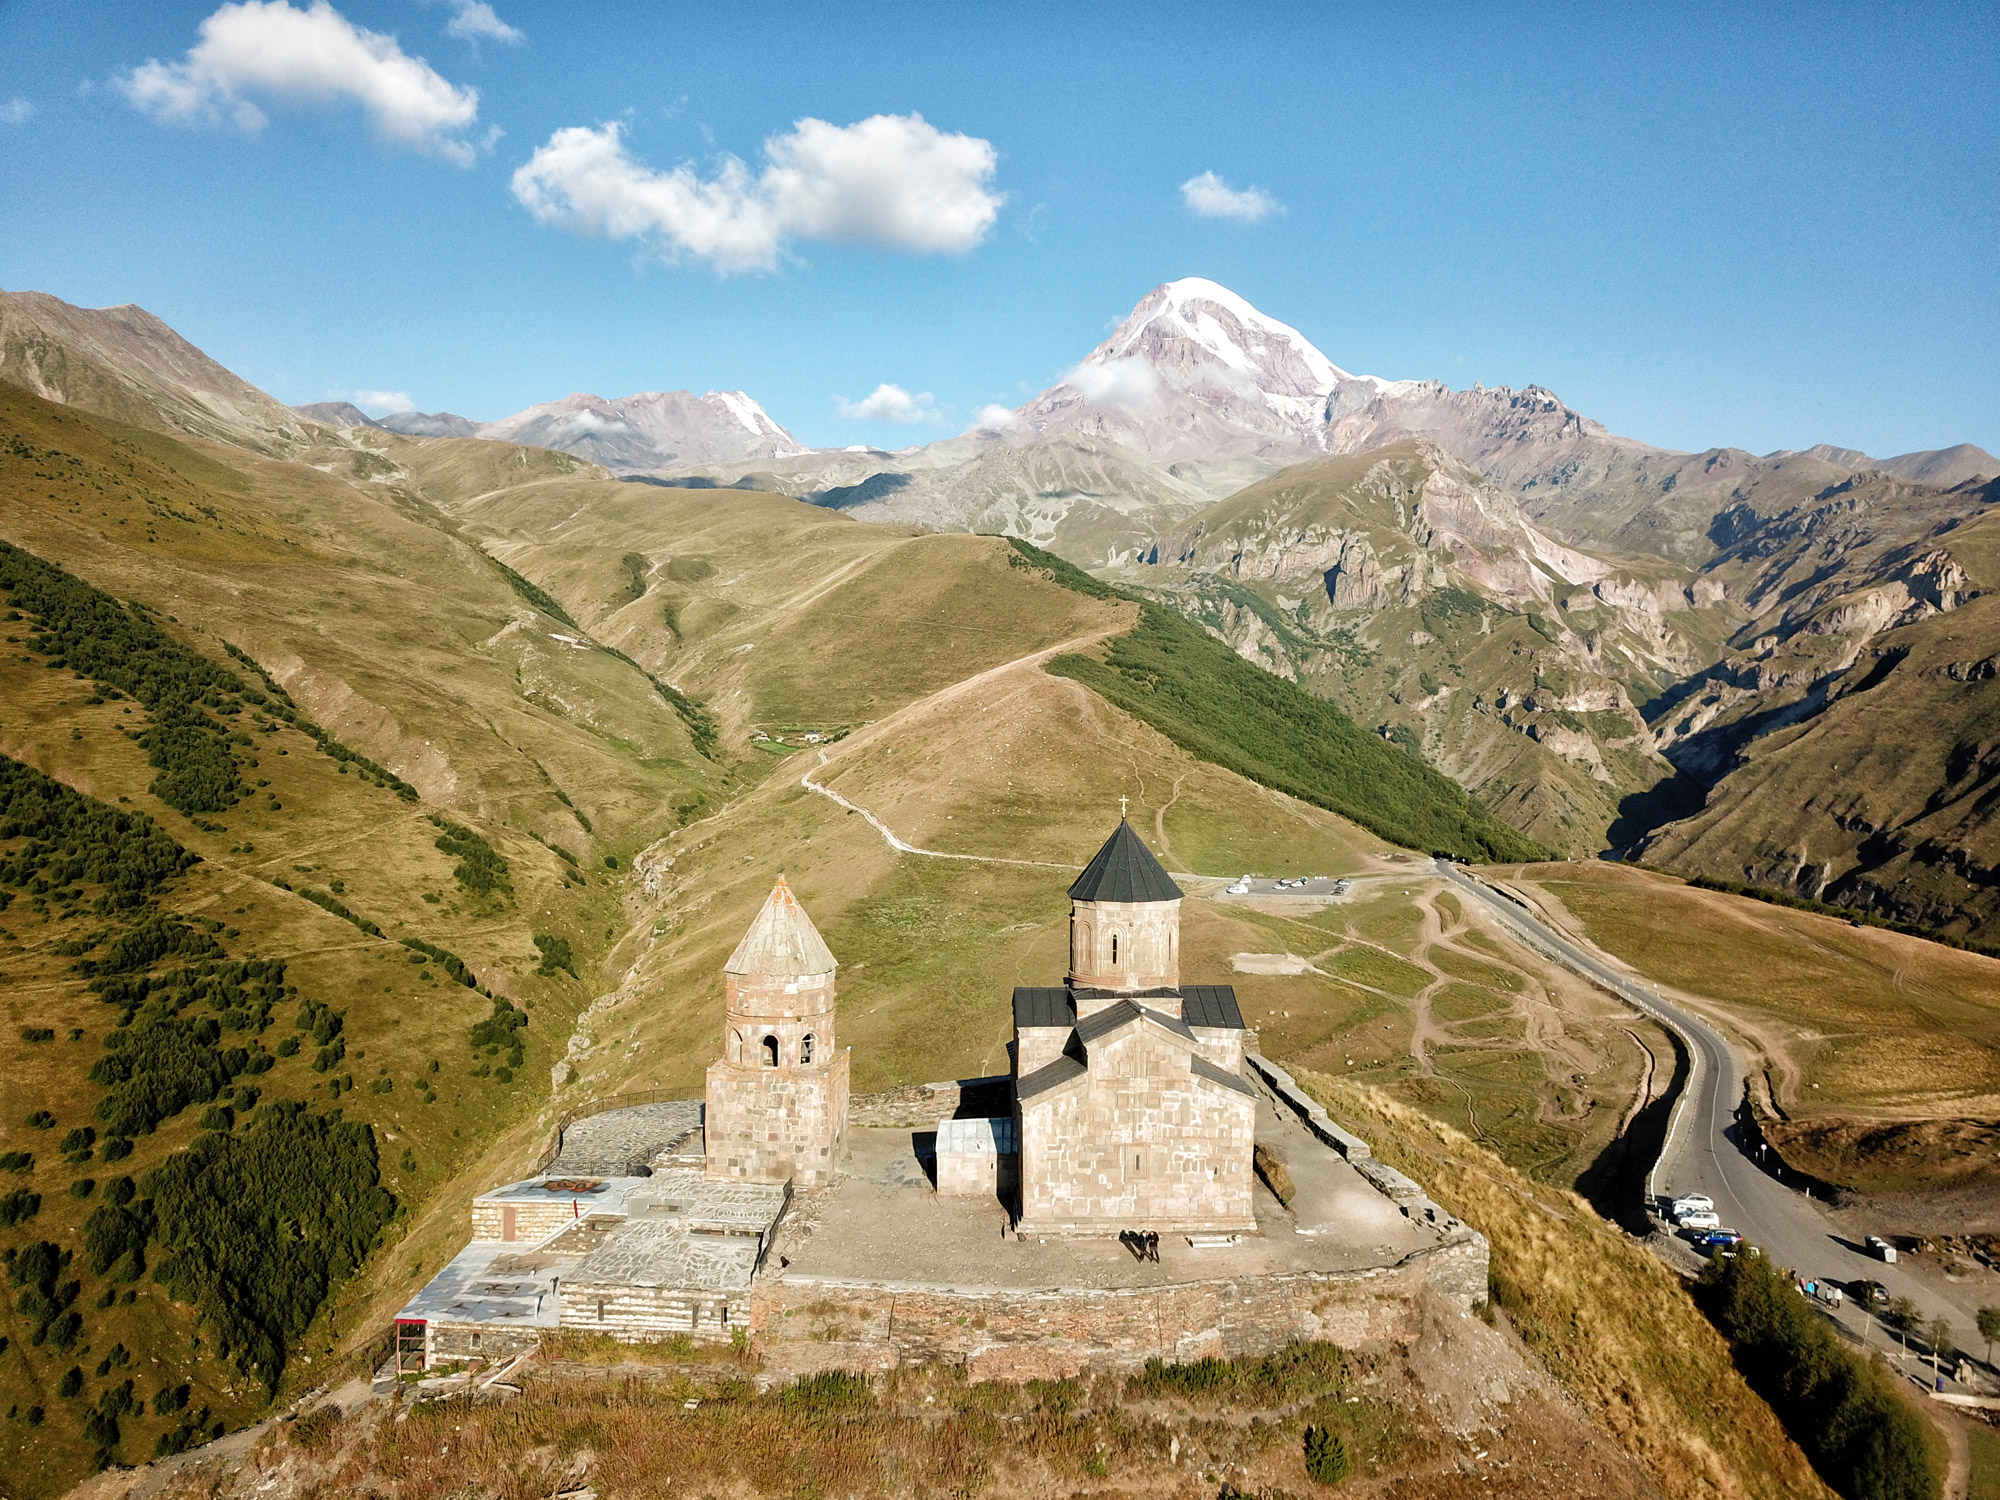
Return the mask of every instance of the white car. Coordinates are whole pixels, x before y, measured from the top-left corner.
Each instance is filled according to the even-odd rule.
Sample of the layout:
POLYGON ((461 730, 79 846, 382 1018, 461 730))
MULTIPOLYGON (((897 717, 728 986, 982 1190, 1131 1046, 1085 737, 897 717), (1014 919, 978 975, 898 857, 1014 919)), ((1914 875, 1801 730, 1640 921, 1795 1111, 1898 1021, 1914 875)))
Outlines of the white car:
POLYGON ((1248 894, 1250 890, 1249 878, 1247 876, 1226 887, 1226 893, 1234 895, 1241 895, 1248 894))
POLYGON ((1674 1199, 1671 1204, 1670 1213, 1677 1219, 1690 1212, 1714 1212, 1714 1204, 1712 1198, 1704 1194, 1691 1194, 1674 1199))
POLYGON ((1711 1210, 1692 1210, 1679 1216, 1677 1221, 1680 1229, 1690 1231, 1714 1230, 1722 1226, 1719 1216, 1711 1210))

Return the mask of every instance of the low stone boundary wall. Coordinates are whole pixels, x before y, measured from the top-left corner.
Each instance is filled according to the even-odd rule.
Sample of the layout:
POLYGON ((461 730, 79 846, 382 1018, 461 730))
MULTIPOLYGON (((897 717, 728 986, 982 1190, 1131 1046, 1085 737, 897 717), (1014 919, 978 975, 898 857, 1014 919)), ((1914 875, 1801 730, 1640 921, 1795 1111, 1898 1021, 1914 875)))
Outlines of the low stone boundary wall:
POLYGON ((751 1338, 771 1369, 797 1375, 832 1369, 883 1370, 910 1363, 961 1364, 974 1379, 1054 1378, 1087 1370, 1131 1370, 1156 1357, 1176 1361, 1270 1353, 1293 1339, 1325 1340, 1355 1349, 1411 1342, 1420 1328, 1420 1299, 1428 1290, 1463 1308, 1486 1298, 1488 1254, 1484 1238, 1469 1232, 1390 1266, 1350 1272, 1312 1272, 1224 1278, 1137 1289, 942 1288, 806 1279, 759 1282, 752 1295, 751 1338))

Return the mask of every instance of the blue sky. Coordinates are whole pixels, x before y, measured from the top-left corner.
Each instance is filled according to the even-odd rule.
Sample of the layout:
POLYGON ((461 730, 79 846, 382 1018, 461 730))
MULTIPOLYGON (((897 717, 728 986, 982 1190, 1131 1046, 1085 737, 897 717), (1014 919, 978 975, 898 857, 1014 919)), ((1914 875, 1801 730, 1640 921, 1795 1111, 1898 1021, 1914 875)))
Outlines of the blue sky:
POLYGON ((1550 387, 1613 430, 1672 447, 1797 447, 1828 440, 1884 454, 1968 440, 2000 452, 2000 24, 1988 7, 1621 7, 536 5, 517 0, 340 0, 325 24, 394 38, 353 88, 244 57, 242 36, 191 53, 218 5, 0 3, 0 287, 42 289, 82 305, 140 302, 245 377, 292 403, 370 389, 486 419, 574 391, 745 388, 807 442, 904 445, 959 430, 987 403, 1016 404, 1059 377, 1158 281, 1201 274, 1231 287, 1358 373, 1550 387), (1277 205, 1261 217, 1202 217, 1181 189, 1205 172, 1277 205), (930 397, 935 420, 894 423, 841 412, 885 382, 930 397))

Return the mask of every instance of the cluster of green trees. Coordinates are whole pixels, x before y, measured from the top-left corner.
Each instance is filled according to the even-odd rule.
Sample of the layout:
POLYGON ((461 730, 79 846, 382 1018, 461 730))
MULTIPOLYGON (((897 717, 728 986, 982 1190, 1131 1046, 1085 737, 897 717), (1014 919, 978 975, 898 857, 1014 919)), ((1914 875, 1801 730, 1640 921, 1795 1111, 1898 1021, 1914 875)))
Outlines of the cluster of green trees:
POLYGON ((416 789, 389 770, 343 744, 302 712, 288 693, 265 668, 246 652, 232 643, 224 643, 229 655, 258 676, 268 692, 268 700, 251 690, 244 695, 277 720, 281 720, 313 739, 319 750, 340 763, 353 766, 364 778, 393 791, 402 801, 413 802, 419 799, 416 789))
POLYGON ((545 977, 552 977, 559 971, 568 972, 573 979, 577 977, 572 948, 567 938, 555 934, 539 933, 534 935, 534 944, 542 956, 536 972, 545 977))
POLYGON ((497 1056, 504 1048, 506 1055, 502 1082, 511 1081, 512 1071, 522 1068, 525 1059, 524 1042, 520 1032, 528 1026, 529 1018, 525 1011, 515 1007, 503 996, 494 996, 490 1015, 473 1026, 470 1033, 470 1044, 476 1054, 482 1052, 489 1058, 497 1056))
MULTIPOLYGON (((1140 615, 1134 629, 1112 641, 1105 660, 1069 653, 1050 660, 1047 671, 1079 681, 1198 757, 1345 817, 1395 843, 1470 859, 1507 862, 1548 858, 1548 850, 1495 818, 1474 796, 1428 765, 1362 728, 1335 706, 1246 662, 1226 645, 1170 609, 1139 599, 1140 615)), ((1099 598, 1128 597, 1020 538, 1008 538, 1022 560, 1064 586, 1099 598)))
POLYGON ((372 1128, 293 1103, 274 1103, 258 1111, 250 1125, 235 1134, 207 1134, 149 1174, 145 1182, 161 1258, 153 1276, 179 1300, 195 1304, 218 1331, 222 1355, 234 1358, 240 1371, 274 1390, 284 1367, 286 1343, 303 1332, 332 1288, 356 1270, 395 1211, 395 1199, 382 1187, 372 1128))
POLYGON ((239 714, 245 687, 236 674, 178 642, 139 608, 132 608, 29 552, 0 541, 0 583, 15 611, 32 617, 34 624, 25 644, 46 656, 49 668, 65 668, 96 683, 104 697, 129 696, 151 712, 153 722, 138 736, 158 774, 150 790, 175 809, 189 815, 225 811, 247 793, 232 745, 233 732, 214 716, 239 714))
POLYGON ((419 938, 407 936, 398 939, 402 945, 438 964, 458 983, 468 988, 478 989, 479 985, 478 977, 455 954, 419 938))
POLYGON ((330 891, 308 886, 295 888, 286 880, 279 878, 272 882, 281 889, 293 892, 336 917, 348 922, 369 936, 383 937, 382 929, 371 919, 356 913, 330 891))
POLYGON ((453 873, 459 884, 473 894, 485 897, 497 893, 512 895, 511 872, 509 864, 482 835, 464 825, 433 813, 428 820, 441 831, 434 844, 441 851, 459 861, 453 873))
POLYGON ((137 908, 199 860, 144 814, 120 810, 80 794, 34 768, 0 754, 0 844, 9 845, 0 860, 0 910, 17 890, 39 895, 67 892, 73 884, 99 887, 98 910, 137 908))
POLYGON ((1760 1255, 1738 1255, 1712 1264, 1703 1276, 1703 1294, 1713 1317, 1735 1346, 1736 1361, 1751 1384, 1769 1403, 1829 1485, 1849 1500, 1936 1500, 1941 1482, 1923 1418, 1894 1390, 1894 1377, 1880 1364, 1849 1348, 1786 1274, 1760 1255))
POLYGON ((47 1342, 64 1351, 71 1347, 82 1330, 82 1317, 72 1309, 81 1292, 81 1280, 65 1277, 74 1253, 48 1241, 37 1241, 21 1248, 10 1247, 0 1254, 0 1265, 4 1265, 13 1286, 19 1290, 16 1309, 36 1325, 30 1343, 39 1347, 47 1342))

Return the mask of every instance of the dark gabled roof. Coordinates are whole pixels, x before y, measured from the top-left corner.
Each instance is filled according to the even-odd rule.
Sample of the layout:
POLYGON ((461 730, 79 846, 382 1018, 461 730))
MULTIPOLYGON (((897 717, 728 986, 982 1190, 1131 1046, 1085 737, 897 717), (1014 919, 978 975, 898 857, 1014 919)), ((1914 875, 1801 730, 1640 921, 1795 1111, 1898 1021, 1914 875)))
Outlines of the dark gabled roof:
POLYGON ((1067 990, 1062 987, 1017 987, 1013 992, 1013 1017, 1016 1028, 1067 1028, 1075 1025, 1075 1012, 1067 990))
POLYGON ((1079 876, 1068 892, 1071 900, 1121 902, 1177 901, 1185 896, 1127 822, 1123 821, 1079 876))
POLYGON ((1246 1029, 1232 986, 1186 986, 1181 990, 1183 1019, 1192 1027, 1242 1030, 1246 1029))
POLYGON ((1246 1080, 1219 1067, 1197 1054, 1192 1060, 1192 1071, 1195 1075, 1214 1083, 1250 1097, 1255 1098, 1255 1091, 1246 1080))
POLYGON ((1105 1035, 1142 1020, 1150 1021, 1191 1043, 1195 1040, 1192 1033, 1182 1021, 1168 1014, 1139 1005, 1130 1000, 1123 1000, 1078 1021, 1075 1035, 1087 1046, 1105 1035))
POLYGON ((1086 1070, 1083 1064, 1070 1056, 1064 1055, 1020 1079, 1016 1086, 1016 1100, 1024 1103, 1041 1094, 1085 1076, 1086 1070))

